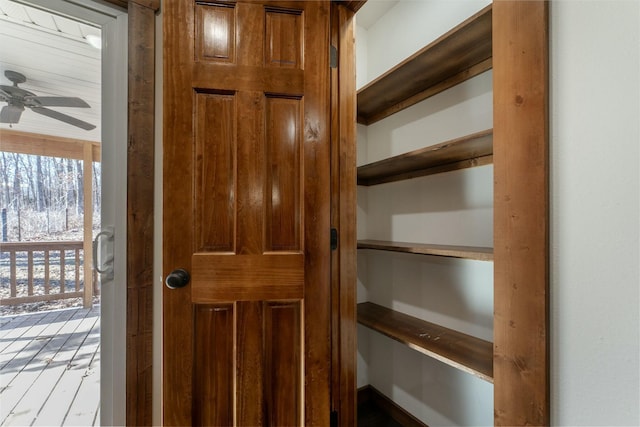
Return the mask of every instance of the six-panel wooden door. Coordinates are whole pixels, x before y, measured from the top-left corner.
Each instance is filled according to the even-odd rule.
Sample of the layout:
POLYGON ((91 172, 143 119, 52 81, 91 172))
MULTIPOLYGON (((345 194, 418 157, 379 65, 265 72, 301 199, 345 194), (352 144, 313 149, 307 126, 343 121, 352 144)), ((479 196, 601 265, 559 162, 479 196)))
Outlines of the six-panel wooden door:
POLYGON ((284 2, 260 1, 216 2, 173 0, 164 2, 163 275, 181 267, 191 273, 191 282, 183 288, 163 290, 163 414, 165 425, 328 425, 330 408, 330 280, 329 23, 329 1, 284 2))

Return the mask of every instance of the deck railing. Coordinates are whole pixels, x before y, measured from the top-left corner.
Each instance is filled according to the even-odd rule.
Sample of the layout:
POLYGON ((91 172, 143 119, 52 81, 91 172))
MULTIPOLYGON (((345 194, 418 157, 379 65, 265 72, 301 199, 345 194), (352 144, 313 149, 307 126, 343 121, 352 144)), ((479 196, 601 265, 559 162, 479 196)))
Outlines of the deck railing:
MULTIPOLYGON (((85 291, 90 290, 97 295, 97 289, 86 289, 84 277, 84 253, 82 241, 53 241, 51 242, 20 242, 0 243, 0 286, 4 290, 0 305, 10 305, 73 298, 84 297, 85 291), (7 287, 9 288, 9 296, 5 296, 7 287)), ((92 279, 89 283, 97 283, 95 271, 91 269, 92 279)))

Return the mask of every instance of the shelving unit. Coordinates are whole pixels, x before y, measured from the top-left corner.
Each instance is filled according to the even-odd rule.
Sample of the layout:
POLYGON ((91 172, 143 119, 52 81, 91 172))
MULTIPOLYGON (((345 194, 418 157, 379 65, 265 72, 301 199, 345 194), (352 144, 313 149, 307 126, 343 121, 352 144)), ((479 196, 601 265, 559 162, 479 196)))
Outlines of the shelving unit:
POLYGON ((368 186, 408 179, 445 172, 488 164, 492 163, 492 151, 493 131, 490 129, 455 139, 375 162, 357 168, 357 181, 358 185, 368 186))
MULTIPOLYGON (((493 274, 493 342, 491 355, 487 352, 495 382, 493 389, 493 420, 495 425, 546 425, 550 424, 549 349, 549 196, 548 192, 549 6, 547 2, 494 2, 357 92, 357 120, 359 124, 370 125, 493 68, 493 121, 494 135, 470 135, 359 167, 357 181, 360 186, 374 185, 493 163, 493 240, 496 250, 485 253, 482 260, 495 262, 493 274), (473 143, 481 145, 477 152, 465 153, 473 143), (513 226, 513 218, 518 219, 518 227, 513 226)), ((427 345, 417 345, 400 335, 404 314, 381 307, 387 314, 367 314, 375 305, 368 302, 358 306, 358 322, 419 350, 427 345)), ((358 248, 446 256, 451 256, 452 252, 433 253, 433 245, 362 240, 358 244, 358 248)), ((400 8, 389 18, 399 25, 420 25, 407 10, 400 8)), ((424 406, 425 412, 414 414, 423 418, 443 415, 424 406)), ((399 186, 374 192, 377 197, 384 197, 389 191, 404 190, 399 186)), ((394 403, 414 406, 411 401, 401 396, 394 403)), ((390 130, 382 123, 369 130, 384 132, 390 130)), ((387 390, 390 379, 382 375, 380 383, 387 390)), ((414 366, 401 367, 403 379, 414 366)), ((401 291, 408 299, 412 289, 403 287, 401 291)), ((386 369, 377 362, 366 369, 386 369)), ((459 251, 463 258, 476 259, 467 255, 467 248, 459 251)), ((426 387, 422 396, 433 396, 432 389, 426 387)), ((386 286, 374 277, 371 286, 386 286)), ((369 224, 383 225, 377 215, 369 224)), ((375 33, 375 40, 386 35, 385 30, 375 33)), ((426 322, 412 317, 420 329, 426 322)), ((368 292, 373 297, 389 294, 387 288, 383 294, 368 292)), ((390 361, 390 368, 399 368, 397 361, 390 361)), ((476 382, 471 381, 473 390, 479 390, 476 382)), ((385 39, 382 45, 393 48, 385 39)), ((415 209, 402 211, 418 214, 415 209)), ((388 31, 388 21, 381 27, 388 31)), ((454 348, 464 346, 455 342, 454 348)))
POLYGON ((447 245, 423 244, 417 243, 397 242, 374 240, 358 240, 358 249, 367 249, 407 253, 465 259, 485 261, 493 261, 493 249, 485 247, 475 247, 447 245))
POLYGON ((445 34, 358 91, 357 98, 357 117, 358 123, 369 125, 469 79, 491 68, 492 64, 492 6, 490 5, 445 34))
POLYGON ((441 361, 449 365, 474 375, 486 381, 493 382, 493 344, 489 342, 398 312, 370 302, 358 304, 357 314, 359 323, 402 343, 417 351, 441 361))
MULTIPOLYGON (((489 5, 357 92, 357 123, 369 125, 491 69, 492 65, 492 5, 489 5)), ((362 302, 357 307, 357 322, 395 340, 423 354, 489 382, 493 384, 493 343, 405 314, 371 302, 362 302)), ((369 186, 490 164, 493 162, 493 128, 482 131, 361 166, 357 170, 357 185, 369 186)), ((494 249, 487 247, 474 247, 372 240, 358 240, 357 248, 492 262, 494 249)))

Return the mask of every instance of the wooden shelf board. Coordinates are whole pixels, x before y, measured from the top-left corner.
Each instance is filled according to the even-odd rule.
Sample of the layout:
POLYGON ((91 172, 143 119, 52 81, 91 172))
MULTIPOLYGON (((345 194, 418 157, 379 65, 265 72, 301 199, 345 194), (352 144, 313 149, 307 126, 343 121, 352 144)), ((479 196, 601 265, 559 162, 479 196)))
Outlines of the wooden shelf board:
POLYGON ((446 328, 369 302, 357 304, 357 318, 359 323, 402 343, 417 351, 441 361, 451 366, 469 373, 493 384, 493 343, 446 328))
POLYGON ((357 185, 369 186, 466 168, 492 163, 492 151, 493 131, 490 129, 434 145, 358 167, 357 172, 357 185))
POLYGON ((467 259, 485 261, 493 261, 493 249, 486 247, 478 247, 445 245, 425 244, 402 242, 398 242, 374 240, 358 240, 358 249, 368 249, 407 253, 467 259))
POLYGON ((358 123, 367 124, 373 123, 488 70, 492 67, 492 6, 490 5, 442 36, 358 91, 357 98, 358 123))

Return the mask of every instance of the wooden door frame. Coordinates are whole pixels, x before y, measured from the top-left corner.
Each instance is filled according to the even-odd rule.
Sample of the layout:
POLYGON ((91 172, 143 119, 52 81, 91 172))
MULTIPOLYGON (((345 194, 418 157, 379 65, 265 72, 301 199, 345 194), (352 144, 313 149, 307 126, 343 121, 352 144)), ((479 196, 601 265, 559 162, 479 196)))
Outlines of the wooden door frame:
POLYGON ((356 214, 357 210, 356 197, 356 94, 355 67, 355 11, 365 2, 356 2, 360 5, 334 2, 331 9, 331 46, 337 50, 337 62, 331 72, 331 227, 337 230, 338 242, 337 247, 332 253, 331 263, 332 313, 332 385, 331 402, 335 425, 348 426, 356 426, 357 352, 357 328, 356 299, 357 265, 356 214))
MULTIPOLYGON (((493 7, 494 175, 494 419, 495 425, 550 425, 549 341, 549 211, 548 108, 549 96, 548 1, 494 1, 493 7)), ((332 187, 332 222, 339 230, 340 239, 332 270, 333 289, 338 295, 334 300, 334 310, 338 307, 339 313, 334 317, 340 331, 334 332, 334 345, 338 342, 338 350, 334 352, 334 363, 339 362, 340 370, 333 379, 334 402, 341 399, 342 405, 336 404, 341 425, 355 425, 355 380, 356 324, 355 308, 356 270, 355 229, 356 220, 355 145, 355 119, 350 116, 355 107, 355 85, 351 87, 353 44, 351 22, 353 15, 367 0, 344 0, 340 9, 348 9, 350 13, 340 12, 332 43, 339 43, 339 68, 333 80, 339 82, 339 89, 333 93, 332 110, 334 119, 332 169, 338 172, 332 187)))
POLYGON ((153 337, 153 274, 154 190, 155 98, 155 15, 160 9, 160 0, 104 0, 128 11, 128 41, 127 182, 127 255, 126 268, 127 288, 126 351, 126 425, 151 425, 153 392, 152 381, 153 337))
MULTIPOLYGON (((496 424, 513 425, 527 422, 538 425, 549 425, 549 266, 548 127, 548 2, 505 1, 494 3, 494 76, 507 69, 505 80, 494 80, 494 173, 497 184, 494 195, 496 216, 494 228, 495 252, 494 344, 496 356, 494 362, 496 424), (522 55, 496 54, 513 42, 522 55), (512 144, 514 134, 527 136, 512 144), (512 227, 516 218, 520 226, 512 227)), ((129 68, 127 201, 127 425, 151 425, 152 402, 153 260, 153 233, 155 69, 155 15, 160 6, 159 0, 106 0, 118 6, 128 8, 129 24, 129 68)), ((353 14, 365 1, 349 1, 333 9, 332 42, 337 43, 339 67, 332 75, 332 222, 339 232, 338 250, 334 253, 332 270, 333 306, 340 313, 333 317, 334 364, 340 367, 332 377, 334 409, 338 411, 340 425, 355 425, 356 364, 355 317, 356 262, 355 237, 355 102, 353 14)))
POLYGON ((128 87, 128 143, 127 166, 127 326, 126 421, 127 425, 152 425, 153 382, 152 378, 153 344, 153 282, 154 228, 154 156, 155 134, 155 15, 160 9, 160 0, 128 0, 128 62, 129 66, 128 87))

